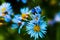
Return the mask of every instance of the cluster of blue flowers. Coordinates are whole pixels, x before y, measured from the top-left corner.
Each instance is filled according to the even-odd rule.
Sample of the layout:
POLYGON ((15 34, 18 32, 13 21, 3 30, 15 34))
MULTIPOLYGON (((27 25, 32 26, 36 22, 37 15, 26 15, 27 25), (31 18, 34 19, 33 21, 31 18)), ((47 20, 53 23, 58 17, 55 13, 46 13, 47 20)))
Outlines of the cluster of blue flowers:
POLYGON ((47 28, 46 30, 47 25, 46 21, 43 20, 43 17, 41 17, 41 10, 40 6, 37 6, 30 10, 29 11, 29 7, 21 8, 20 10, 21 14, 16 14, 16 16, 13 12, 12 7, 10 3, 2 3, 4 4, 0 5, 0 17, 3 17, 6 22, 11 22, 12 20, 13 24, 11 25, 11 29, 15 29, 18 28, 18 33, 20 34, 22 28, 25 27, 26 27, 26 30, 29 35, 32 35, 30 36, 36 38, 33 40, 37 40, 35 39, 39 38, 39 35, 41 38, 45 36, 42 34, 46 34, 46 32, 47 28), (14 17, 13 18, 11 17, 13 14, 14 17), (27 19, 30 18, 31 18, 31 20, 27 19), (24 25, 25 25, 25 26, 24 27, 24 25))
MULTIPOLYGON (((45 17, 41 15, 42 10, 41 10, 40 6, 37 6, 31 9, 28 8, 30 7, 25 7, 20 9, 20 13, 22 14, 14 14, 12 7, 10 3, 5 3, 7 2, 1 4, 3 5, 0 5, 0 17, 3 17, 4 19, 4 21, 9 22, 13 21, 11 22, 13 22, 11 26, 11 29, 17 29, 18 27, 18 33, 20 34, 21 33, 21 29, 24 27, 26 27, 26 31, 29 36, 30 34, 30 37, 34 37, 34 40, 35 40, 40 37, 43 38, 44 36, 47 32, 46 33, 47 28, 46 30, 47 25, 48 21, 47 23, 43 18, 45 17), (13 17, 14 18, 11 17, 12 15, 13 17), (29 19, 30 19, 30 20, 29 21, 29 19)), ((57 13, 59 14, 55 16, 54 21, 55 22, 56 21, 60 21, 60 16, 58 16, 60 13, 57 13)), ((20 0, 24 3, 28 2, 27 1, 27 0, 23 2, 23 0, 20 0)), ((51 22, 50 21, 50 23, 51 23, 51 22)))

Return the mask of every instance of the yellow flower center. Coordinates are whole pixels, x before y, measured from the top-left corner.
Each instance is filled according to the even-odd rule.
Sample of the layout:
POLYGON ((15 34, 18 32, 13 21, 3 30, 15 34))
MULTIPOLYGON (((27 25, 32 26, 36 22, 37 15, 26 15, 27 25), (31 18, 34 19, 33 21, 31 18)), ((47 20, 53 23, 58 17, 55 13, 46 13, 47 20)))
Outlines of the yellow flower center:
POLYGON ((36 20, 38 20, 38 17, 36 17, 36 20))
POLYGON ((34 31, 37 32, 41 31, 40 30, 40 27, 37 25, 34 26, 34 31))
POLYGON ((22 18, 23 20, 27 18, 29 16, 26 14, 22 14, 22 18))
POLYGON ((2 12, 4 12, 6 9, 7 8, 2 8, 2 12))

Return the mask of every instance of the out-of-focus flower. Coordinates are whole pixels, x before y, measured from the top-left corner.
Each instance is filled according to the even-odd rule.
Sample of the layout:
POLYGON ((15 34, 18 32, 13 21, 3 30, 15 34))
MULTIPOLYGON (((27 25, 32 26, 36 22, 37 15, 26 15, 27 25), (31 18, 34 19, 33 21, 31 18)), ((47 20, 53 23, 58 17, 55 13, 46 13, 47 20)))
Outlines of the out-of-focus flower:
POLYGON ((10 3, 2 3, 2 5, 0 7, 0 15, 2 18, 3 16, 6 22, 10 22, 11 18, 10 14, 11 15, 13 15, 12 6, 11 7, 10 3))
POLYGON ((46 34, 46 31, 47 29, 46 28, 47 27, 47 23, 43 20, 43 17, 40 16, 40 17, 37 17, 37 16, 34 18, 28 23, 26 27, 26 30, 28 34, 31 35, 31 37, 34 37, 35 38, 34 40, 36 40, 39 37, 43 38, 44 36, 43 34, 46 34), (35 19, 37 19, 35 20, 35 19), (36 20, 38 20, 36 21, 36 20))
POLYGON ((48 25, 53 26, 55 24, 55 20, 48 20, 48 25))
POLYGON ((30 12, 28 7, 24 8, 21 8, 20 10, 22 19, 24 20, 28 18, 30 13, 30 12))
POLYGON ((11 28, 14 29, 18 28, 19 26, 18 32, 20 35, 20 30, 21 30, 25 23, 26 22, 23 22, 20 16, 21 15, 15 15, 13 19, 12 20, 14 24, 13 23, 11 28))
POLYGON ((56 22, 60 22, 60 12, 59 12, 55 15, 54 19, 56 22))
POLYGON ((3 17, 3 14, 7 14, 12 15, 13 14, 12 5, 11 7, 10 3, 2 3, 2 5, 0 7, 0 15, 1 13, 3 17))

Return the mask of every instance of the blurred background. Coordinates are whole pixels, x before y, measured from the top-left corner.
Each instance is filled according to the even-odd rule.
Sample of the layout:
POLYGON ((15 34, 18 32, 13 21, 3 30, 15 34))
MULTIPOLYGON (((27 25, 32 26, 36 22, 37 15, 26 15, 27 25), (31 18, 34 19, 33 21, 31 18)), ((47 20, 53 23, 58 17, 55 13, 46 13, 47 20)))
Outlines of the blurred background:
MULTIPOLYGON (((11 4, 13 8, 14 13, 16 14, 20 13, 20 8, 27 7, 31 8, 30 9, 34 8, 34 7, 39 5, 40 6, 42 10, 41 14, 45 16, 46 16, 46 20, 48 21, 47 32, 48 33, 44 36, 46 37, 41 39, 40 37, 38 40, 60 40, 60 22, 54 22, 55 13, 56 15, 59 11, 60 13, 60 0, 27 0, 27 3, 25 4, 20 1, 22 0, 0 0, 0 5, 3 4, 1 3, 5 1, 6 2, 12 3, 11 4)), ((19 29, 15 29, 13 30, 9 27, 11 27, 11 23, 12 22, 8 23, 4 21, 2 21, 4 20, 0 18, 0 40, 35 40, 32 38, 30 38, 30 36, 26 34, 24 27, 21 33, 22 34, 18 34, 17 30, 19 29)), ((59 18, 60 18, 60 17, 59 16, 59 18)))

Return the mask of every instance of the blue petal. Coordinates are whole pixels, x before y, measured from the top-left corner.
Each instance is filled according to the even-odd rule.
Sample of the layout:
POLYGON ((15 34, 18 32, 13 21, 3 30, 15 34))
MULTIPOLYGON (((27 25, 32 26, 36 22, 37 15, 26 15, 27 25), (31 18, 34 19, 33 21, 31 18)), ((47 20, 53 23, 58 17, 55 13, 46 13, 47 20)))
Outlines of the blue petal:
POLYGON ((32 32, 32 30, 30 30, 29 29, 28 34, 31 34, 32 32))
POLYGON ((17 16, 16 14, 12 20, 14 23, 18 23, 21 22, 21 19, 19 14, 17 14, 17 16))
POLYGON ((4 15, 4 18, 6 22, 10 22, 11 20, 11 19, 10 15, 6 15, 5 17, 4 15))
POLYGON ((35 9, 32 9, 31 12, 34 13, 35 13, 35 9))
POLYGON ((42 33, 40 31, 39 35, 42 39, 44 37, 42 33))
POLYGON ((35 33, 32 29, 31 37, 35 37, 35 35, 36 31, 35 33))
POLYGON ((38 31, 35 35, 35 40, 38 38, 38 31))
POLYGON ((38 14, 39 12, 40 14, 41 10, 40 6, 36 6, 35 9, 38 14))
POLYGON ((44 34, 48 33, 44 30, 42 30, 40 31, 44 34))
POLYGON ((29 8, 27 7, 25 8, 20 9, 20 12, 23 13, 27 13, 29 10, 29 8))
POLYGON ((19 27, 18 32, 20 34, 21 29, 19 27))

